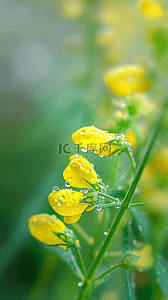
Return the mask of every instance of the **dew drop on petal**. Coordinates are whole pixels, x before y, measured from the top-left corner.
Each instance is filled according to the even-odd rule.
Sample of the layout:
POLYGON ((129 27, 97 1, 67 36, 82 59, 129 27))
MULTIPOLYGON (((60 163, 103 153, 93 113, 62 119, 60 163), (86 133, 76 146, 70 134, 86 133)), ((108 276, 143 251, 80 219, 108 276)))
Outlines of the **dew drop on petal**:
POLYGON ((63 201, 61 200, 60 201, 59 199, 58 204, 60 207, 63 203, 63 201))
POLYGON ((54 186, 52 189, 52 192, 57 192, 61 189, 57 186, 54 186))

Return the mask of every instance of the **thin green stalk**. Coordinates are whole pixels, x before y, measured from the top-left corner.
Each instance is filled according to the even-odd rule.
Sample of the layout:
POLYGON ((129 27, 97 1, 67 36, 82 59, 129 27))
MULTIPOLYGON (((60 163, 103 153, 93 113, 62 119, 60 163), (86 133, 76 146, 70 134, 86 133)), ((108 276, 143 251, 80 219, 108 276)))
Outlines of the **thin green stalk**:
POLYGON ((115 158, 113 164, 114 166, 111 177, 111 181, 110 186, 113 187, 114 185, 116 172, 119 159, 119 155, 115 156, 115 158))
POLYGON ((148 204, 145 202, 139 202, 141 203, 137 203, 129 204, 129 208, 135 206, 139 206, 148 204))
POLYGON ((132 156, 133 155, 131 155, 129 150, 127 146, 126 146, 125 150, 128 157, 130 161, 133 172, 134 176, 136 171, 135 164, 134 160, 132 156))
POLYGON ((119 263, 116 264, 111 267, 111 268, 104 272, 99 276, 97 277, 93 280, 91 281, 94 282, 102 278, 110 273, 110 272, 119 267, 121 267, 121 264, 119 263))
POLYGON ((78 262, 80 267, 86 281, 87 275, 86 270, 83 260, 81 253, 78 247, 75 247, 78 259, 78 262))
POLYGON ((98 195, 111 199, 113 201, 119 202, 117 201, 119 200, 111 196, 101 192, 98 192, 98 195))
POLYGON ((79 224, 75 223, 73 223, 72 226, 81 236, 89 245, 93 245, 94 243, 94 238, 89 236, 83 229, 79 224))
POLYGON ((111 252, 106 252, 104 256, 106 258, 112 258, 122 256, 124 254, 123 251, 109 251, 111 252))
MULTIPOLYGON (((146 148, 144 155, 140 164, 136 172, 132 182, 129 188, 123 201, 122 205, 117 214, 113 222, 110 230, 100 250, 98 255, 94 260, 89 271, 87 278, 88 282, 89 280, 90 282, 93 275, 100 263, 109 245, 120 222, 122 217, 127 209, 132 198, 143 171, 147 162, 153 146, 155 140, 162 124, 163 114, 160 118, 158 123, 152 135, 147 147, 146 148)), ((84 295, 87 288, 87 281, 85 281, 79 297, 78 300, 80 300, 84 299, 84 295)))

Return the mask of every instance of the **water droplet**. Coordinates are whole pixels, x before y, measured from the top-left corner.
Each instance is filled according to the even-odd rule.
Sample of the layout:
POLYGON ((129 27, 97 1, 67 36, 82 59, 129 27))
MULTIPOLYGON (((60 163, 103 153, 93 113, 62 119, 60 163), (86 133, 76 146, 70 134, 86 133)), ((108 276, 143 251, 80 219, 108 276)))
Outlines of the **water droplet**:
POLYGON ((141 233, 143 230, 142 225, 139 225, 138 228, 141 233))
POLYGON ((106 237, 108 234, 108 232, 105 231, 104 234, 106 237))
POLYGON ((98 206, 96 206, 96 210, 99 212, 103 210, 103 208, 98 206))
POLYGON ((63 203, 63 201, 61 200, 60 201, 59 199, 58 204, 60 207, 63 203))
POLYGON ((117 204, 115 205, 116 209, 119 209, 121 207, 119 206, 121 205, 117 204))
POLYGON ((86 173, 90 173, 91 171, 90 167, 89 169, 88 167, 86 170, 86 173))
POLYGON ((103 158, 103 155, 99 155, 99 158, 103 158))
POLYGON ((85 134, 85 130, 81 130, 80 134, 83 135, 85 134))
POLYGON ((61 189, 57 186, 54 186, 52 189, 52 192, 57 192, 61 189))
POLYGON ((88 149, 82 148, 81 147, 81 151, 85 153, 89 152, 88 151, 88 149))
POLYGON ((71 186, 69 182, 67 181, 66 180, 65 185, 68 189, 70 186, 71 186))
POLYGON ((80 287, 84 284, 82 282, 78 282, 77 286, 78 285, 80 287))

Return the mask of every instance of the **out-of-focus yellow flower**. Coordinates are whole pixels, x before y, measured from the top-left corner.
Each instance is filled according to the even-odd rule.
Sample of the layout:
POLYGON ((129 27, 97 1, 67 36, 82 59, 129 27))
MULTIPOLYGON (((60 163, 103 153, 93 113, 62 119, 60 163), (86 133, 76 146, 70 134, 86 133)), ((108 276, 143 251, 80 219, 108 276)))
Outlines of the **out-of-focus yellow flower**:
POLYGON ((90 164, 88 160, 82 156, 78 155, 74 155, 70 157, 70 162, 69 164, 64 171, 63 174, 64 179, 69 182, 71 186, 78 188, 87 188, 92 187, 83 179, 85 179, 91 183, 93 184, 97 182, 100 182, 100 179, 98 179, 97 174, 94 169, 94 168, 93 164, 90 164))
POLYGON ((155 174, 155 176, 161 175, 168 176, 168 146, 164 148, 158 154, 150 160, 149 165, 149 169, 151 173, 155 174))
POLYGON ((48 196, 49 203, 55 212, 56 212, 60 215, 65 217, 64 218, 65 223, 69 224, 77 222, 80 218, 82 214, 85 210, 88 211, 93 209, 95 207, 89 207, 88 208, 89 204, 85 204, 80 202, 85 196, 82 192, 78 192, 74 191, 71 189, 63 189, 56 192, 54 192, 50 193, 49 198, 48 196))
POLYGON ((148 90, 150 88, 151 84, 151 80, 146 78, 146 72, 143 68, 139 66, 126 65, 124 66, 118 67, 109 71, 106 72, 103 77, 104 82, 110 90, 114 93, 119 96, 123 96, 130 95, 137 92, 144 92, 148 90))
POLYGON ((94 126, 87 126, 89 127, 84 127, 78 130, 72 135, 72 139, 74 143, 79 145, 82 148, 90 150, 96 153, 97 154, 104 156, 108 156, 109 155, 116 150, 117 150, 117 146, 113 145, 112 146, 108 144, 108 142, 113 140, 114 138, 114 134, 107 131, 104 131, 99 129, 94 126))
POLYGON ((168 209, 168 205, 167 194, 166 192, 158 189, 154 187, 153 188, 153 189, 149 191, 149 193, 145 199, 149 209, 153 212, 158 215, 160 213, 167 216, 168 209))
MULTIPOLYGON (((45 214, 40 214, 32 216, 29 220, 28 224, 30 232, 35 238, 44 243, 50 245, 63 244, 62 240, 57 237, 54 233, 62 233, 65 229, 66 231, 66 227, 63 222, 62 222, 58 219, 57 219, 55 215, 50 215, 43 213, 45 214)), ((61 247, 66 249, 66 246, 59 246, 61 247)))
POLYGON ((95 42, 96 44, 103 47, 107 47, 107 46, 111 45, 114 40, 116 36, 116 31, 114 30, 110 27, 106 27, 105 29, 101 30, 97 36, 96 35, 95 42))
POLYGON ((140 0, 137 4, 139 10, 142 15, 143 16, 148 19, 155 19, 155 20, 163 18, 166 16, 166 13, 161 2, 160 1, 150 0, 140 0))
POLYGON ((135 148, 137 144, 137 140, 135 134, 130 132, 131 133, 127 133, 125 136, 125 137, 130 144, 131 142, 132 148, 135 148))
POLYGON ((82 14, 83 16, 84 10, 84 5, 80 2, 82 1, 76 0, 71 0, 73 1, 67 0, 62 3, 62 16, 66 19, 72 20, 75 19, 79 18, 82 14))
POLYGON ((147 269, 153 267, 154 263, 153 251, 152 246, 147 244, 148 245, 146 245, 141 249, 139 249, 133 252, 136 256, 137 255, 141 257, 139 258, 135 261, 135 265, 139 270, 143 269, 147 269))

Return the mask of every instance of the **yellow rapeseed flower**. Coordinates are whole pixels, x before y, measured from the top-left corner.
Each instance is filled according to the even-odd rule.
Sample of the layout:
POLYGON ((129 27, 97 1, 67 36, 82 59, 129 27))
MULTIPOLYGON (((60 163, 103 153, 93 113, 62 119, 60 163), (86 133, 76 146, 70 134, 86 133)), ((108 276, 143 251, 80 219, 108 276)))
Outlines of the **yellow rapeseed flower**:
POLYGON ((97 174, 94 169, 94 168, 93 164, 90 164, 88 160, 82 156, 78 155, 74 155, 70 157, 70 162, 69 164, 64 171, 63 174, 64 179, 69 182, 72 187, 81 188, 87 188, 91 187, 91 185, 87 183, 84 179, 93 184, 97 182, 100 182, 100 179, 98 179, 97 174))
MULTIPOLYGON (((29 220, 28 224, 30 232, 35 238, 42 242, 46 244, 51 245, 63 244, 62 240, 57 237, 54 233, 62 233, 65 229, 66 231, 66 227, 63 222, 62 222, 58 219, 57 219, 55 215, 50 215, 43 213, 44 214, 40 214, 32 216, 29 220)), ((59 246, 61 247, 66 249, 66 246, 59 246)))
POLYGON ((142 15, 143 16, 148 19, 153 19, 155 20, 163 18, 166 16, 166 13, 161 2, 160 1, 150 0, 140 0, 137 4, 139 10, 142 15))
POLYGON ((62 6, 62 15, 65 19, 72 20, 79 18, 82 14, 83 16, 84 11, 84 7, 83 3, 79 0, 65 0, 67 1, 63 1, 62 6))
POLYGON ((131 132, 130 132, 126 134, 125 137, 129 143, 131 143, 132 148, 135 148, 137 144, 137 140, 135 134, 131 132))
POLYGON ((134 254, 140 256, 140 258, 139 258, 135 261, 135 265, 139 270, 143 269, 147 269, 153 267, 154 263, 153 251, 152 246, 147 244, 147 245, 144 246, 144 247, 133 252, 134 254))
POLYGON ((90 210, 94 208, 87 207, 90 205, 79 202, 86 196, 81 192, 74 191, 71 189, 63 189, 56 192, 54 192, 50 193, 49 198, 48 196, 49 203, 55 212, 62 216, 64 216, 64 219, 65 223, 69 224, 77 222, 80 218, 82 214, 85 210, 90 210))
POLYGON ((146 72, 142 67, 133 65, 124 65, 111 70, 106 72, 103 77, 104 82, 111 91, 118 96, 124 96, 133 94, 137 92, 145 92, 150 88, 151 84, 151 80, 146 78, 146 72))
POLYGON ((104 156, 108 156, 109 155, 116 150, 117 150, 117 147, 113 145, 112 146, 108 144, 108 142, 113 140, 114 138, 114 134, 107 131, 104 131, 99 129, 92 125, 92 126, 85 127, 81 128, 74 133, 73 132, 72 139, 75 144, 77 144, 82 148, 90 150, 97 154, 104 156))

